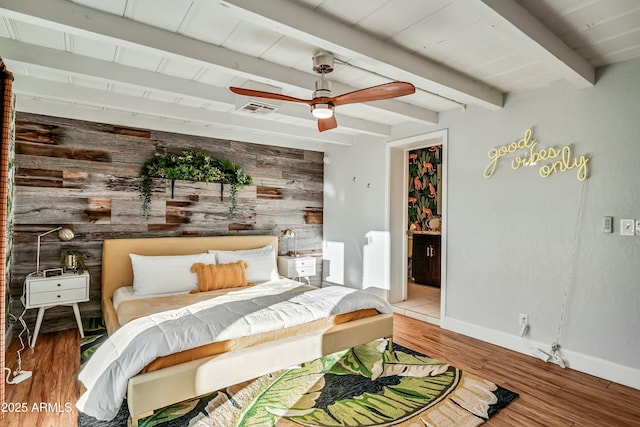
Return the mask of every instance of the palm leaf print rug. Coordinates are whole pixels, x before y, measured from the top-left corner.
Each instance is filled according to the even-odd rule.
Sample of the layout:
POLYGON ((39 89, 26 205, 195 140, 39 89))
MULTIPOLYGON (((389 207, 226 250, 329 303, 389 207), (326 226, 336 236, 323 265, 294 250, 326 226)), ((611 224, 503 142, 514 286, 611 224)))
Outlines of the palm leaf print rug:
MULTIPOLYGON (((394 343, 390 351, 387 340, 378 340, 311 361, 302 365, 283 370, 200 397, 157 410, 154 414, 140 421, 140 427, 214 426, 229 427, 306 426, 408 426, 415 427, 478 426, 516 398, 517 394, 479 377, 394 343)), ((81 413, 79 419, 79 427, 105 427, 126 426, 129 414, 125 402, 116 418, 110 421, 100 421, 81 413)), ((95 335, 88 334, 81 344, 81 356, 85 362, 106 335, 104 331, 95 335)))

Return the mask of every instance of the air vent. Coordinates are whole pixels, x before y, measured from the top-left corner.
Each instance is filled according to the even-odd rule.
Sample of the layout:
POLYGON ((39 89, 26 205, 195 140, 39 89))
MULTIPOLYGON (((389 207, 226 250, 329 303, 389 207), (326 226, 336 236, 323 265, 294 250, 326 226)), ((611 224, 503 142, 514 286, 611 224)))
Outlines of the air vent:
POLYGON ((238 108, 238 111, 242 111, 247 112, 254 114, 268 114, 277 110, 278 106, 258 101, 252 100, 238 108))

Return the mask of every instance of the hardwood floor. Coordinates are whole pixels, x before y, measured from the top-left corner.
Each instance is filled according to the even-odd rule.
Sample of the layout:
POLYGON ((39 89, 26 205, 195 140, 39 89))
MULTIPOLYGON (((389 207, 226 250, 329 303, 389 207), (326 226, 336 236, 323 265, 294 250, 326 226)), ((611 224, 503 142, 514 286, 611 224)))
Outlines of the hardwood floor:
MULTIPOLYGON (((488 421, 485 426, 617 426, 640 426, 640 391, 585 374, 545 363, 540 360, 457 334, 414 319, 395 314, 394 338, 397 343, 424 353, 432 357, 444 360, 459 368, 476 374, 520 394, 519 398, 488 421)), ((80 389, 76 377, 79 369, 79 346, 77 329, 40 335, 34 354, 28 350, 23 353, 23 370, 33 370, 33 377, 17 385, 7 385, 6 402, 26 403, 29 410, 25 413, 5 413, 0 425, 7 426, 71 427, 76 425, 78 415, 74 405, 80 389), (35 403, 38 409, 42 402, 51 404, 47 411, 32 410, 35 403), (66 412, 65 403, 71 403, 71 412, 66 412)), ((18 347, 14 341, 7 354, 7 366, 15 368, 15 351, 18 347)))
MULTIPOLYGON (((77 328, 59 332, 40 334, 33 353, 28 348, 22 352, 22 369, 33 373, 31 378, 15 385, 7 384, 5 389, 6 411, 12 408, 13 412, 3 412, 0 425, 10 427, 71 427, 77 425, 78 414, 75 404, 79 395, 79 383, 76 379, 80 368, 79 335, 77 328), (17 406, 22 412, 15 412, 17 406)), ((20 346, 18 340, 13 340, 6 354, 6 366, 12 369, 17 369, 16 356, 20 346)))
POLYGON ((541 360, 496 346, 399 315, 394 315, 394 341, 435 358, 443 360, 459 368, 473 373, 520 394, 521 396, 482 426, 616 426, 640 426, 640 391, 572 370, 545 363, 541 360))

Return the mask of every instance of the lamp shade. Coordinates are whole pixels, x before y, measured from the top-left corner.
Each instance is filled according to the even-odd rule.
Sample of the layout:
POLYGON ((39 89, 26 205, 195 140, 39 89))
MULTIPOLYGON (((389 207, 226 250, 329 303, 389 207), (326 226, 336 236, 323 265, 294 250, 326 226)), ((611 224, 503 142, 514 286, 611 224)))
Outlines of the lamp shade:
POLYGON ((75 236, 72 230, 68 228, 61 228, 58 232, 58 236, 59 240, 64 242, 72 240, 75 236))
POLYGON ((284 238, 291 238, 295 237, 295 232, 291 229, 286 229, 282 231, 284 238))

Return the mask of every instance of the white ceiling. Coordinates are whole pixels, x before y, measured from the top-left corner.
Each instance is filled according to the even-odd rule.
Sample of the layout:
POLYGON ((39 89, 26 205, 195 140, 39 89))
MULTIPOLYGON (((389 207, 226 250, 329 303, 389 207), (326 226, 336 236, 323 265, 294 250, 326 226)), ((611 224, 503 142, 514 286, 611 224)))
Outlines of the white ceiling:
POLYGON ((15 77, 18 110, 110 123, 322 150, 324 143, 349 144, 360 135, 389 140, 429 131, 437 123, 439 112, 475 105, 490 109, 500 109, 508 92, 535 89, 563 79, 584 91, 596 84, 595 68, 640 57, 640 0, 149 0, 0 0, 0 54, 15 77), (236 108, 250 99, 232 94, 227 87, 248 85, 301 98, 311 98, 317 74, 312 71, 312 55, 321 50, 332 52, 336 58, 335 71, 328 75, 335 95, 395 80, 408 81, 418 87, 415 94, 391 100, 337 107, 338 128, 320 133, 306 105, 282 102, 276 112, 266 114, 239 112, 236 108))

